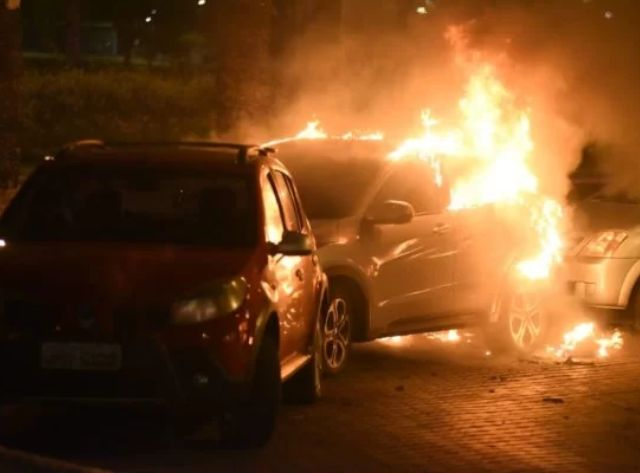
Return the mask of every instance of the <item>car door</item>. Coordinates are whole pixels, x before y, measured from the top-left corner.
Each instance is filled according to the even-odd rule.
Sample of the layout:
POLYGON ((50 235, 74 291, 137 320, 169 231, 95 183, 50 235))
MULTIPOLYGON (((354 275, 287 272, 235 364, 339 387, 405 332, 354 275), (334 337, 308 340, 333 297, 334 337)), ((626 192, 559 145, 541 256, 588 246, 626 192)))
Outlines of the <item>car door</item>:
MULTIPOLYGON (((303 290, 303 283, 297 273, 301 265, 301 257, 278 254, 268 256, 267 274, 265 278, 268 285, 265 289, 273 300, 280 320, 280 356, 282 360, 295 355, 299 345, 296 333, 298 329, 296 323, 302 310, 301 297, 303 290)), ((285 231, 296 228, 296 219, 292 220, 290 208, 285 206, 280 198, 273 173, 261 176, 265 224, 265 233, 267 242, 276 245, 281 242, 285 231)))
MULTIPOLYGON (((307 349, 309 329, 309 315, 313 305, 312 297, 313 291, 314 272, 312 260, 313 255, 289 257, 284 264, 291 289, 287 295, 290 299, 290 309, 283 320, 289 331, 294 351, 303 352, 307 349)), ((296 197, 292 182, 288 176, 277 170, 271 172, 281 207, 286 231, 299 233, 308 232, 299 207, 296 202, 296 197)))
POLYGON ((431 319, 450 310, 453 294, 453 276, 456 250, 451 216, 447 210, 448 200, 448 191, 437 184, 431 168, 427 162, 410 161, 393 164, 391 170, 371 202, 371 206, 390 200, 405 201, 413 206, 416 215, 409 224, 376 225, 363 233, 363 242, 371 256, 371 271, 373 294, 372 322, 374 326, 394 331, 417 330, 422 326, 428 326, 431 319))
MULTIPOLYGON (((316 286, 320 272, 319 260, 314 247, 314 252, 310 255, 301 258, 301 267, 304 290, 303 297, 303 319, 300 325, 301 329, 301 342, 306 350, 309 340, 309 336, 312 332, 316 314, 319 295, 316 290, 316 286)), ((301 233, 307 235, 311 235, 311 225, 306 215, 297 189, 293 181, 288 175, 282 174, 283 180, 287 185, 291 198, 294 203, 299 223, 301 233)))

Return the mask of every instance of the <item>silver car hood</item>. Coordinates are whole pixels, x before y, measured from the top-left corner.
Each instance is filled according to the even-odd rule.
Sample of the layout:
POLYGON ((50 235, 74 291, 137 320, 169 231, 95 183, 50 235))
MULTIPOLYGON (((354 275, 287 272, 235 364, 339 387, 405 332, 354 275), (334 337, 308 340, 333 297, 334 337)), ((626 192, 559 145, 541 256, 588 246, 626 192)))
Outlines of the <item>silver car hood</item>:
POLYGON ((332 244, 343 244, 357 237, 360 224, 360 219, 356 217, 349 217, 342 219, 314 219, 310 221, 312 229, 314 233, 317 244, 319 248, 332 244))
POLYGON ((328 219, 315 219, 310 221, 312 229, 313 230, 317 245, 320 248, 340 239, 340 220, 328 219))

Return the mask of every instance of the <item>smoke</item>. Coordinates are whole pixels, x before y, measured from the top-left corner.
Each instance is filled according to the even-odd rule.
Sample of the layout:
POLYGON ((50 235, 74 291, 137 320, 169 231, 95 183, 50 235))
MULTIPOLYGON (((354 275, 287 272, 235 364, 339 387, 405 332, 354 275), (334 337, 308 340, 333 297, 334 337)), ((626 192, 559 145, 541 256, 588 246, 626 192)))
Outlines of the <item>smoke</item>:
POLYGON ((589 143, 598 143, 600 163, 617 187, 631 190, 629 184, 640 178, 636 163, 640 145, 640 135, 637 131, 640 116, 640 20, 640 2, 633 0, 444 0, 430 2, 427 15, 418 15, 412 2, 368 2, 357 0, 343 0, 341 10, 318 21, 311 20, 301 29, 277 64, 276 102, 265 121, 240 124, 234 135, 268 140, 278 136, 291 136, 313 118, 319 119, 328 132, 339 134, 349 130, 381 130, 392 139, 408 137, 420 128, 420 110, 427 107, 446 124, 456 122, 458 106, 469 73, 468 66, 475 61, 488 61, 493 64, 522 107, 530 110, 535 145, 534 166, 544 193, 560 199, 568 192, 568 174, 579 164, 582 148, 589 143), (456 40, 452 41, 451 31, 456 31, 456 40))

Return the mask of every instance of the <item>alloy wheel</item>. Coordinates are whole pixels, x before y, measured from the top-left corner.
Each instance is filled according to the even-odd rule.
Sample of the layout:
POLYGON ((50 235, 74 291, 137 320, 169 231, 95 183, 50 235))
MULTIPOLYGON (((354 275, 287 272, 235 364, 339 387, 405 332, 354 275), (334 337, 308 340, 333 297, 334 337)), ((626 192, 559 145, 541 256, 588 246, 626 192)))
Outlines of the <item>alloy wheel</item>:
POLYGON ((527 350, 536 344, 542 332, 543 316, 540 298, 536 295, 525 293, 518 293, 513 296, 509 312, 508 319, 510 335, 514 343, 521 349, 527 350))
POLYGON ((323 356, 326 363, 331 369, 338 369, 343 365, 347 357, 350 340, 350 319, 348 310, 348 306, 345 300, 341 298, 334 298, 329 307, 324 321, 323 334, 323 356))

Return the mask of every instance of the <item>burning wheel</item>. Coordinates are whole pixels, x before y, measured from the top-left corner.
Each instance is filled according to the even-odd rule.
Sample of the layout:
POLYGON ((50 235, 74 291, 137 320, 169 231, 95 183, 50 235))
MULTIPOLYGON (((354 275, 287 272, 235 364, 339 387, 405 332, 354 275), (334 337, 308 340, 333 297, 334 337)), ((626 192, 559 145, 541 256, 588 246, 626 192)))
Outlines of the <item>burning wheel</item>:
POLYGON ((342 371, 348 359, 351 346, 351 339, 352 317, 354 305, 354 299, 347 288, 339 284, 336 284, 331 287, 331 297, 329 306, 323 320, 322 347, 324 372, 330 375, 335 375, 342 371))
POLYGON ((545 337, 548 323, 546 310, 544 306, 542 293, 535 290, 515 290, 501 296, 494 308, 487 327, 486 339, 492 351, 501 352, 505 351, 526 354, 531 353, 538 348, 545 337))

